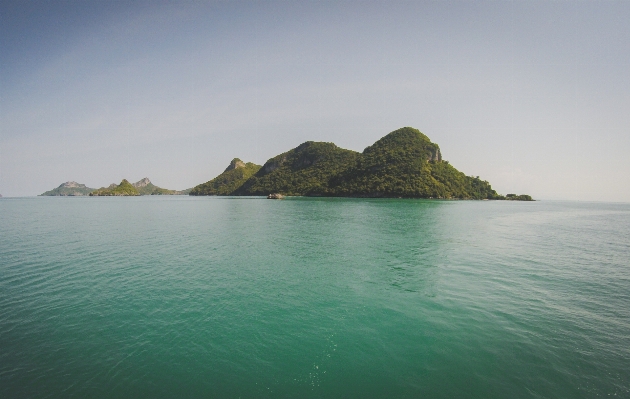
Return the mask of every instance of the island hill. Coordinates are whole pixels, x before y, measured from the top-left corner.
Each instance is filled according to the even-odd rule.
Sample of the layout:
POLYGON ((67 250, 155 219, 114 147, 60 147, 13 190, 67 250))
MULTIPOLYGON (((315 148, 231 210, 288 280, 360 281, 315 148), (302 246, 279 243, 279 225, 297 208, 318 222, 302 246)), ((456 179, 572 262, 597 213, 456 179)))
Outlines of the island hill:
POLYGON ((40 194, 40 196, 83 196, 90 195, 88 194, 96 189, 90 188, 83 184, 78 183, 73 181, 68 181, 70 182, 63 183, 55 189, 40 194))
POLYGON ((497 193, 488 182, 477 177, 467 176, 443 160, 439 146, 418 130, 410 127, 405 127, 389 133, 361 153, 340 148, 333 143, 308 141, 291 150, 271 158, 262 166, 244 162, 235 157, 223 173, 211 180, 195 187, 190 191, 190 195, 263 196, 273 193, 291 196, 320 196, 343 197, 467 199, 521 200, 532 201, 531 196, 510 194, 504 196, 497 193))
POLYGON ((181 191, 165 189, 154 185, 147 177, 137 182, 132 184, 125 179, 118 185, 113 182, 110 186, 97 189, 86 187, 85 185, 74 182, 67 182, 54 189, 39 195, 42 196, 128 196, 151 195, 187 195, 191 189, 181 191))

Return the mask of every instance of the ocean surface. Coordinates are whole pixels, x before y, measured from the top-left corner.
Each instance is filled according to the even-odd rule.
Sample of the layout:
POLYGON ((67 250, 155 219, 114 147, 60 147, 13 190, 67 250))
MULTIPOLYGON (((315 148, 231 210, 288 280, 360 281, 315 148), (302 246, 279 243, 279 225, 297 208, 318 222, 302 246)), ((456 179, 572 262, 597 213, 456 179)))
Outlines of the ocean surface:
POLYGON ((630 397, 630 204, 563 202, 537 202, 290 198, 285 200, 177 196, 125 198, 0 198, 0 398, 565 398, 630 397))

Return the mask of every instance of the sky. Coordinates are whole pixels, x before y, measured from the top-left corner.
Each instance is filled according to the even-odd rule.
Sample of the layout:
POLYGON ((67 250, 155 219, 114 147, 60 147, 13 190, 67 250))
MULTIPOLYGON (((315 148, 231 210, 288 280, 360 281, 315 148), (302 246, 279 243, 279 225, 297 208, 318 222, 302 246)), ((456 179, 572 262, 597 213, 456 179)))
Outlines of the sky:
POLYGON ((488 180, 499 193, 531 194, 535 199, 630 202, 630 1, 227 1, 0 1, 0 193, 4 196, 33 196, 71 180, 96 188, 126 179, 132 182, 148 177, 161 188, 184 189, 208 181, 223 171, 234 157, 259 164, 306 141, 327 141, 359 152, 389 132, 405 126, 417 128, 439 145, 444 158, 462 172, 488 180))

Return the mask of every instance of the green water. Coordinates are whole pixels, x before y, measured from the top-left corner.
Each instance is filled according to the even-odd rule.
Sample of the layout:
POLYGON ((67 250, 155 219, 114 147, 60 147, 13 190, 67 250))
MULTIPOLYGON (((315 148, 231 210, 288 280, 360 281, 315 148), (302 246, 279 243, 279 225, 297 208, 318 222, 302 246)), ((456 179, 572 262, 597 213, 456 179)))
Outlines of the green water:
POLYGON ((137 198, 4 198, 0 200, 0 398, 195 398, 560 398, 630 397, 630 204, 587 203, 333 199, 295 198, 277 201, 256 198, 143 197, 137 198))

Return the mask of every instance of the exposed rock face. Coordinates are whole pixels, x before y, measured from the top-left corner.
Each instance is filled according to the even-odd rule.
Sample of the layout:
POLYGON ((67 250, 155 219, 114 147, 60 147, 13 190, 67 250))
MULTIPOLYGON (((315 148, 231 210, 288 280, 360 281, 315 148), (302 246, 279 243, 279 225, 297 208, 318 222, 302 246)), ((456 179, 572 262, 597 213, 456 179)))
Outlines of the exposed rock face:
POLYGON ((149 180, 150 179, 146 177, 137 182, 132 184, 133 186, 137 188, 141 187, 145 187, 150 184, 151 184, 151 181, 149 180))
POLYGON ((86 186, 84 184, 80 184, 74 181, 68 181, 70 182, 66 182, 60 185, 59 188, 86 188, 86 186))
POLYGON ((439 148, 436 148, 432 153, 430 159, 429 157, 429 161, 432 161, 437 162, 442 161, 442 159, 441 152, 439 148))
POLYGON ((277 193, 272 193, 267 196, 267 199, 284 199, 285 197, 284 195, 277 193))
POLYGON ((87 187, 83 184, 78 183, 74 181, 70 181, 63 183, 56 188, 39 195, 42 196, 84 196, 89 194, 94 189, 87 187))
POLYGON ((231 162, 229 166, 226 168, 224 172, 225 172, 239 168, 242 168, 246 166, 246 165, 243 161, 238 158, 234 158, 231 162))

